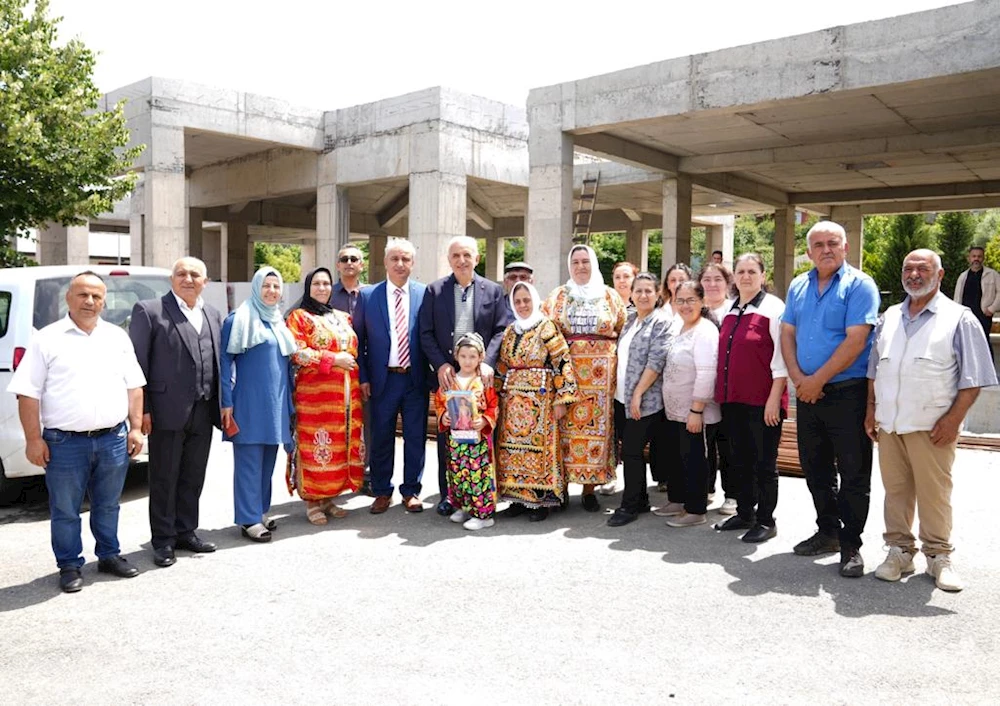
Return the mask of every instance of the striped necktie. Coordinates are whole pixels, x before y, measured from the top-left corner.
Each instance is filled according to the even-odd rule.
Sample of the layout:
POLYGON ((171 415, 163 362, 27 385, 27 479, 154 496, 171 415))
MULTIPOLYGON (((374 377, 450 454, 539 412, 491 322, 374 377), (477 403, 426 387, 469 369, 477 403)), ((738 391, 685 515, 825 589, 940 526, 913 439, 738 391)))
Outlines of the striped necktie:
POLYGON ((409 367, 410 361, 407 319, 402 304, 402 289, 397 287, 395 290, 395 313, 394 317, 398 343, 398 351, 399 367, 409 367))

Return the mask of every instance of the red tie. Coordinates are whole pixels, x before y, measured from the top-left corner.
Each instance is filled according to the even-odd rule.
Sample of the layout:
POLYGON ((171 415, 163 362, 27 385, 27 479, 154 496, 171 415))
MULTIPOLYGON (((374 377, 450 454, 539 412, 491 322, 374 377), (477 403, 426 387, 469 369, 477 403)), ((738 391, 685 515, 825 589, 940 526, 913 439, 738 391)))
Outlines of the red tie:
POLYGON ((406 317, 402 303, 402 288, 395 288, 395 325, 398 342, 398 349, 399 367, 409 367, 410 363, 408 336, 408 327, 406 317))

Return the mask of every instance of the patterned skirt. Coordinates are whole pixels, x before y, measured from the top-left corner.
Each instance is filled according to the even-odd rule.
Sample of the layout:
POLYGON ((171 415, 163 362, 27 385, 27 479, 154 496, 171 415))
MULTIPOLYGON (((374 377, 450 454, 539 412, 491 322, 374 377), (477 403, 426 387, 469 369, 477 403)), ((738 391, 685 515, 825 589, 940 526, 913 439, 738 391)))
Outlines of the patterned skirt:
POLYGON ((571 340, 569 347, 578 386, 579 401, 571 404, 559 425, 563 462, 568 482, 595 485, 604 484, 615 479, 615 464, 613 418, 613 402, 616 379, 617 341, 608 339, 571 340))
POLYGON ((449 460, 446 472, 448 501, 453 508, 463 510, 473 517, 486 520, 494 516, 496 509, 496 482, 491 444, 488 439, 473 443, 456 441, 448 437, 449 460))

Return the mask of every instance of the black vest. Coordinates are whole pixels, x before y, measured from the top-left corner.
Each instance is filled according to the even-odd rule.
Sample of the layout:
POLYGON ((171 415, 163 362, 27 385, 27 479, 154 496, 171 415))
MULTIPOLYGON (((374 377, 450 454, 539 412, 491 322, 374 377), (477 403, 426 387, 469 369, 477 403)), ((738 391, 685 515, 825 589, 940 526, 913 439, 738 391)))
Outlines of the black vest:
POLYGON ((209 324, 206 316, 202 323, 201 331, 198 335, 198 347, 195 352, 194 358, 196 369, 196 377, 195 382, 196 392, 199 399, 210 399, 216 394, 217 386, 217 368, 215 352, 209 324))

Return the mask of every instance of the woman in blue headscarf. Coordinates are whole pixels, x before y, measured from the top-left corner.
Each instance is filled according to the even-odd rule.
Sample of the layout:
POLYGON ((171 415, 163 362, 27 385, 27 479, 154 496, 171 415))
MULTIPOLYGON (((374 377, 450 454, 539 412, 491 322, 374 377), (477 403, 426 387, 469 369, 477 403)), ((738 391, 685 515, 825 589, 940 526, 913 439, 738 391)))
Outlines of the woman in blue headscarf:
POLYGON ((296 350, 295 339, 285 325, 279 306, 283 285, 281 275, 272 267, 261 267, 253 277, 250 297, 225 319, 222 330, 221 378, 221 411, 224 439, 234 443, 234 492, 235 522, 240 526, 242 535, 255 542, 269 542, 275 523, 265 515, 270 508, 272 475, 279 445, 291 445, 290 418, 291 404, 288 357, 296 350))

